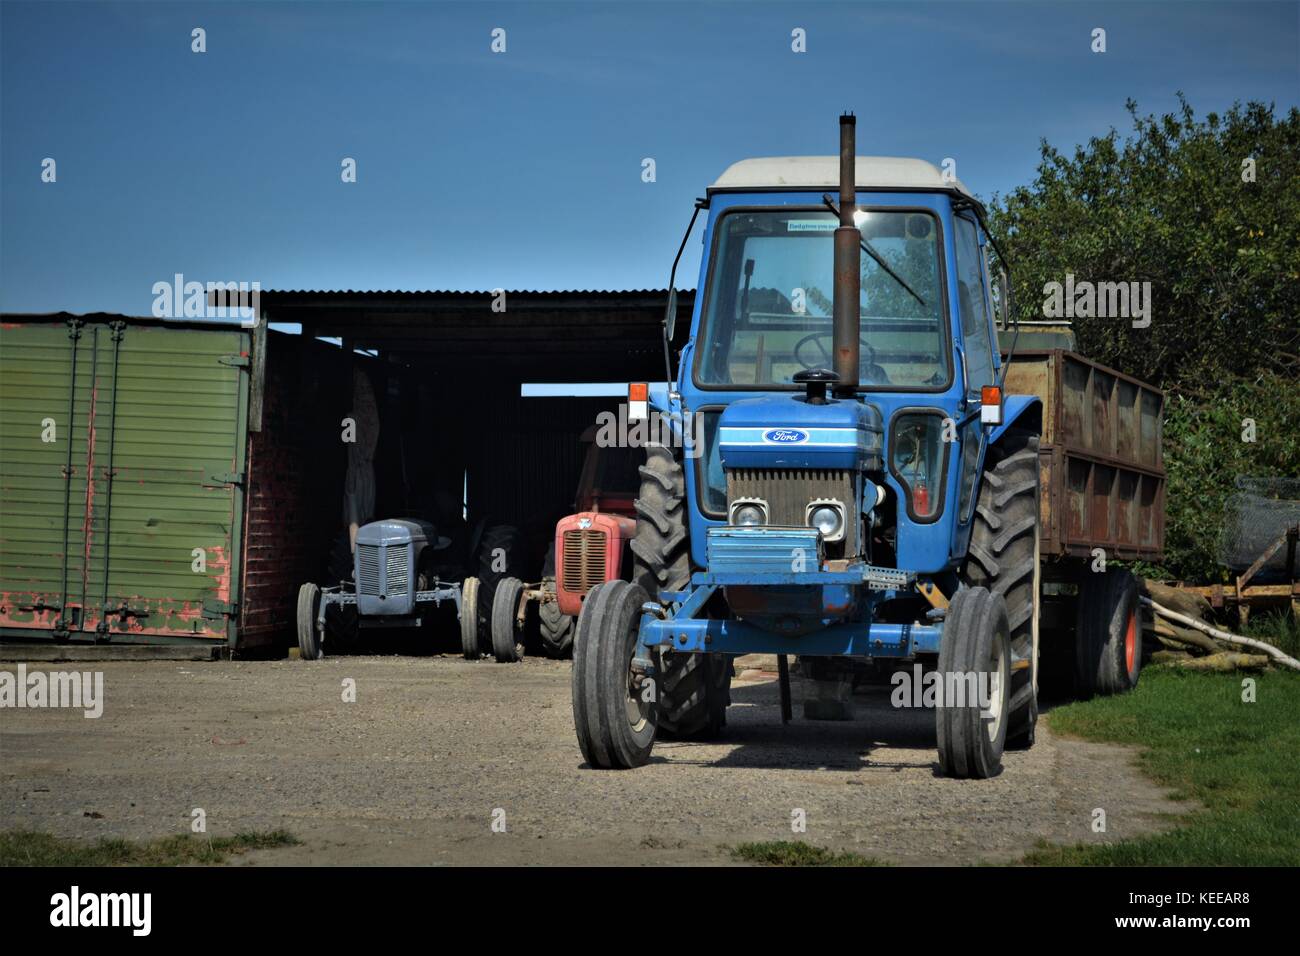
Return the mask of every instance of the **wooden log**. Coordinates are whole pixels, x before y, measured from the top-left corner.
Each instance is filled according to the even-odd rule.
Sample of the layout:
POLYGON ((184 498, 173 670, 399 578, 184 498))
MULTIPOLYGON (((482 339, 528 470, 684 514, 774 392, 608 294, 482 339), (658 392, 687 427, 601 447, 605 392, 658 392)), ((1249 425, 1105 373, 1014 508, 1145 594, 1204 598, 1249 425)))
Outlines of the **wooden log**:
POLYGON ((1202 657, 1185 659, 1178 664, 1185 669, 1199 671, 1224 672, 1239 670, 1262 670, 1270 664, 1272 658, 1263 654, 1249 654, 1226 651, 1202 657))
POLYGON ((1212 613, 1211 604, 1205 596, 1194 591, 1144 580, 1142 584, 1143 593, 1156 602, 1179 613, 1204 620, 1208 620, 1212 613))

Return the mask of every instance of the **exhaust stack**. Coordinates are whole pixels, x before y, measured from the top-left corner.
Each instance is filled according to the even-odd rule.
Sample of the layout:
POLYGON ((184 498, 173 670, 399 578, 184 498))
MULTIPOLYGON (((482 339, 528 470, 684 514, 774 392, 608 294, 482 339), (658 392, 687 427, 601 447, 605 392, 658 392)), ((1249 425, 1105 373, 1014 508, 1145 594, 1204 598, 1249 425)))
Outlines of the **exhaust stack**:
POLYGON ((856 194, 855 116, 846 113, 840 117, 840 172, 839 207, 840 223, 834 234, 833 333, 833 352, 834 370, 840 379, 834 388, 835 394, 842 397, 855 395, 859 381, 860 353, 859 337, 860 328, 861 234, 854 222, 856 194))

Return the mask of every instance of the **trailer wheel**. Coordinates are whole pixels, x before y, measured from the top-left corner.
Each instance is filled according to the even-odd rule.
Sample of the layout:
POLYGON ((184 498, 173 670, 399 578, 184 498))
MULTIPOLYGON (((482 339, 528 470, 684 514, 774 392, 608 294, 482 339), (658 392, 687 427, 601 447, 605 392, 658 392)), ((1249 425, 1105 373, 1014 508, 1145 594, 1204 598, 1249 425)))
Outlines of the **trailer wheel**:
POLYGON ((1009 723, 1011 646, 1010 627, 1004 598, 981 587, 965 588, 953 598, 945 618, 937 670, 942 681, 940 705, 935 709, 939 765, 945 775, 960 778, 988 779, 999 772, 1009 723), (979 700, 972 701, 948 699, 954 689, 970 690, 968 675, 975 675, 976 690, 989 692, 987 712, 982 712, 979 700))
POLYGON ((1113 568, 1099 573, 1085 573, 1079 585, 1078 622, 1076 641, 1078 667, 1077 684, 1081 695, 1103 694, 1108 695, 1126 692, 1136 687, 1140 674, 1142 659, 1142 633, 1139 588, 1136 578, 1127 570, 1113 568))
POLYGON ((650 691, 631 669, 643 604, 649 599, 641 586, 620 579, 596 585, 587 596, 578 619, 574 643, 574 660, 571 682, 574 725, 580 748, 588 766, 597 769, 616 769, 640 766, 647 762, 655 739, 657 706, 650 691))
MULTIPOLYGON (((646 463, 639 468, 642 483, 635 504, 637 515, 636 533, 630 545, 634 557, 633 580, 651 595, 683 588, 689 582, 690 565, 684 473, 671 448, 647 444, 646 463)), ((715 736, 725 723, 725 712, 730 703, 730 681, 734 670, 727 656, 665 653, 659 659, 659 729, 665 734, 682 738, 715 736)))
POLYGON ((1026 749, 1034 744, 1037 710, 1041 601, 1040 570, 1040 481, 1038 456, 1039 438, 1034 432, 1011 427, 998 443, 989 447, 975 511, 963 580, 972 587, 981 586, 1005 599, 1008 617, 1012 666, 1007 736, 1007 747, 1026 749))
POLYGON ((479 582, 476 577, 468 577, 462 582, 461 591, 460 614, 459 618, 462 653, 466 660, 478 660, 480 656, 478 600, 479 582))
POLYGON ((301 585, 298 596, 296 615, 297 635, 301 658, 305 660, 317 660, 323 657, 321 642, 317 630, 317 617, 319 612, 321 593, 319 586, 311 582, 301 585))
POLYGON ((572 649, 575 621, 572 616, 562 613, 556 601, 543 601, 539 606, 540 634, 544 651, 549 658, 561 659, 568 655, 572 649))
POLYGON ((495 658, 498 663, 510 663, 522 661, 524 657, 524 632, 517 622, 520 600, 524 587, 523 582, 514 577, 507 577, 498 583, 493 601, 491 620, 491 636, 495 658))

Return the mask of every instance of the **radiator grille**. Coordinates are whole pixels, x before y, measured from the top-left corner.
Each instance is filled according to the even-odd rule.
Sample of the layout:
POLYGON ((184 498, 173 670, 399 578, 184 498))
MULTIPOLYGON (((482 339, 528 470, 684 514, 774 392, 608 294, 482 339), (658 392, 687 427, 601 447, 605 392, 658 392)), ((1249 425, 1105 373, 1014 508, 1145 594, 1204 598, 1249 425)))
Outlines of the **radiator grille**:
POLYGON ((727 472, 728 504, 739 498, 760 498, 768 503, 770 526, 807 527, 806 513, 809 502, 816 499, 834 499, 843 503, 848 513, 846 535, 842 545, 844 554, 857 554, 858 522, 853 514, 854 502, 853 473, 847 470, 803 469, 734 469, 727 472))
POLYGON ((386 548, 386 594, 391 595, 405 594, 409 589, 408 560, 408 548, 404 546, 386 548))
POLYGON ((563 535, 563 562, 560 578, 560 587, 567 592, 585 594, 592 588, 605 580, 605 556, 607 539, 604 531, 588 530, 566 530, 563 535))
POLYGON ((378 594, 380 586, 380 559, 378 546, 358 543, 356 547, 357 563, 357 589, 359 594, 378 594))

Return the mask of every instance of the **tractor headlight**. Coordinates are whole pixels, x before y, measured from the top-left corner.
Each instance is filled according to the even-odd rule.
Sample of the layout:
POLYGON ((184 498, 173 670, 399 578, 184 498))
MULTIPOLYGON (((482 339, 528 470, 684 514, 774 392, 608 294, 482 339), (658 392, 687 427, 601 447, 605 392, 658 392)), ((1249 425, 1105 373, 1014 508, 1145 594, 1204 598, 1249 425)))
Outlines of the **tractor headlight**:
POLYGON ((767 507, 766 502, 756 499, 742 499, 732 503, 730 525, 740 527, 753 527, 765 525, 767 521, 767 507))
POLYGON ((818 530, 827 541, 836 541, 842 538, 845 530, 843 505, 837 501, 813 501, 808 505, 807 519, 808 525, 818 530))

